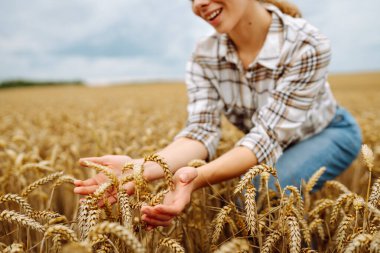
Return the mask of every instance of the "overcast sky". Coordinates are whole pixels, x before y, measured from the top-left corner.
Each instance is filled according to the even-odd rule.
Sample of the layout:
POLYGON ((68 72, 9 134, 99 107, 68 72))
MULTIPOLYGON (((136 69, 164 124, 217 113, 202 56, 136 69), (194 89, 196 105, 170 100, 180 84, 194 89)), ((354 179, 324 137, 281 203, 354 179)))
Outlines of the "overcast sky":
MULTIPOLYGON (((190 0, 66 0, 62 1, 52 0, 0 0, 0 80, 19 78, 44 80, 49 79, 79 79, 91 83, 101 83, 130 80, 165 79, 183 80, 186 61, 190 56, 196 42, 200 37, 209 35, 213 32, 212 28, 191 13, 190 0)), ((333 58, 329 72, 368 71, 380 70, 380 21, 379 16, 380 0, 294 0, 303 12, 304 16, 330 38, 333 48, 333 58)))

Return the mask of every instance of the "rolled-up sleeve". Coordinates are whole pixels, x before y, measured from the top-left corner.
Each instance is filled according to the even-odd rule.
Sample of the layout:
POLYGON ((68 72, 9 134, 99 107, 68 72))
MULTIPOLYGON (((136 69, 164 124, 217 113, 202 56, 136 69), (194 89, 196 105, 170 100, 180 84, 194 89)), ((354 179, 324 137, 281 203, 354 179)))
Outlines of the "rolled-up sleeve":
POLYGON ((221 114, 222 104, 217 91, 211 82, 209 70, 197 62, 198 61, 194 58, 187 64, 186 81, 188 96, 188 118, 186 126, 181 132, 176 135, 174 139, 177 139, 181 137, 185 137, 199 141, 204 144, 208 152, 208 160, 215 158, 217 146, 220 140, 221 114))
POLYGON ((298 51, 299 53, 287 67, 283 75, 277 82, 275 88, 270 92, 270 96, 266 105, 262 107, 253 115, 252 119, 254 126, 235 146, 244 146, 250 149, 256 156, 259 163, 264 163, 274 165, 287 146, 291 143, 300 139, 302 136, 300 129, 307 119, 307 115, 315 100, 321 90, 325 85, 328 71, 327 68, 329 64, 331 57, 330 43, 326 40, 316 45, 306 44, 298 51))

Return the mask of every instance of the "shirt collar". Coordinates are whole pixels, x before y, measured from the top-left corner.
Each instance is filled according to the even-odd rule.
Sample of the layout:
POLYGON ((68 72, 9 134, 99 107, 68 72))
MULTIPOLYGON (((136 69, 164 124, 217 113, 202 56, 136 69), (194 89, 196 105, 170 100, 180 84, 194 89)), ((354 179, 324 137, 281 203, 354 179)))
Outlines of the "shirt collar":
MULTIPOLYGON (((271 4, 263 3, 264 7, 269 10, 272 14, 272 21, 266 38, 264 44, 257 57, 257 62, 265 67, 272 69, 276 68, 280 60, 280 56, 283 38, 283 32, 282 34, 283 25, 281 20, 282 14, 280 10, 275 6, 271 4)), ((220 34, 219 54, 219 58, 223 58, 227 61, 238 64, 240 60, 239 59, 237 54, 236 49, 232 41, 228 38, 227 34, 220 34)))

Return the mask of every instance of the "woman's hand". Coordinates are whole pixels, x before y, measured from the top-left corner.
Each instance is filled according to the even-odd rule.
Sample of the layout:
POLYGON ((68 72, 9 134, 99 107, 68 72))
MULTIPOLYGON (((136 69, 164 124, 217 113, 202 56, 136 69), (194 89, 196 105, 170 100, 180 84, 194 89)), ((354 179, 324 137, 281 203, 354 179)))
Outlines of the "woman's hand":
POLYGON ((198 175, 197 170, 192 167, 183 167, 176 172, 174 176, 175 190, 168 192, 165 196, 163 203, 153 207, 151 206, 143 206, 141 209, 142 214, 142 218, 148 225, 147 229, 150 230, 158 226, 169 226, 174 218, 179 215, 190 201, 191 197, 194 187, 194 180, 198 175))
MULTIPOLYGON (((106 166, 113 170, 113 171, 117 177, 121 175, 122 169, 126 162, 131 161, 135 161, 128 156, 118 155, 108 155, 100 157, 92 157, 82 158, 78 161, 82 166, 86 166, 83 163, 84 161, 88 161, 100 164, 101 165, 106 166)), ((98 173, 93 177, 83 181, 81 180, 75 180, 74 183, 76 187, 74 189, 74 193, 85 195, 91 194, 95 192, 98 187, 102 184, 108 181, 108 178, 102 173, 98 173)), ((124 185, 124 188, 130 196, 134 191, 134 182, 130 182, 124 185)), ((116 192, 117 191, 113 190, 108 193, 108 199, 110 203, 114 203, 116 200, 116 192)))

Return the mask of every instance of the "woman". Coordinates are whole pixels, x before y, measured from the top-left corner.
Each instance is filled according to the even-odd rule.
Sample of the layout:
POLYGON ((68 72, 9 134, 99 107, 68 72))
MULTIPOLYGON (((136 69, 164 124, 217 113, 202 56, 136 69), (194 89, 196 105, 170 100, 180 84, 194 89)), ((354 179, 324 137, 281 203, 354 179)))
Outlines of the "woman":
MULTIPOLYGON (((189 103, 188 108, 189 116, 186 128, 178 134, 172 143, 157 153, 164 158, 175 175, 176 190, 166 195, 164 204, 153 207, 147 206, 142 208, 142 218, 151 228, 169 225, 172 219, 181 212, 190 201, 191 193, 198 188, 240 176, 253 166, 262 163, 273 165, 277 168, 281 185, 300 185, 302 179, 306 180, 323 165, 327 169, 316 188, 320 188, 323 182, 335 177, 348 167, 358 154, 361 143, 360 129, 350 114, 344 108, 338 107, 327 82, 327 76, 331 53, 328 39, 303 19, 288 15, 299 16, 296 10, 281 2, 269 1, 276 4, 254 0, 193 0, 192 5, 194 13, 214 27, 217 33, 199 43, 187 68, 186 82, 188 87, 189 103), (234 124, 247 134, 231 150, 214 160, 217 146, 220 136, 220 119, 222 113, 234 124), (197 169, 185 166, 193 159, 209 159, 209 163, 197 169)), ((106 156, 84 159, 110 166, 118 173, 127 161, 141 163, 142 159, 133 160, 126 156, 106 156)), ((75 193, 89 194, 105 181, 105 177, 99 174, 93 178, 83 181, 76 181, 75 193)), ((156 164, 150 161, 145 167, 144 176, 148 182, 163 177, 162 169, 156 164)), ((129 184, 126 189, 130 195, 133 191, 133 184, 129 184)))

